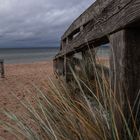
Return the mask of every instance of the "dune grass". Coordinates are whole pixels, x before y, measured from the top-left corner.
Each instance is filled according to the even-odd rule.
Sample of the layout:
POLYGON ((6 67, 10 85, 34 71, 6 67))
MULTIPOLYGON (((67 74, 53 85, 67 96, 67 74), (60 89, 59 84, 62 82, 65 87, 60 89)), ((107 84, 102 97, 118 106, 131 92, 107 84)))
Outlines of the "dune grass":
MULTIPOLYGON (((80 69, 81 67, 80 75, 77 75, 76 71, 70 66, 71 72, 73 76, 73 82, 67 83, 61 79, 49 79, 49 92, 45 86, 41 89, 36 85, 32 84, 34 91, 28 91, 35 95, 36 105, 32 105, 32 103, 27 100, 24 101, 18 100, 27 111, 25 115, 31 119, 26 120, 26 116, 24 119, 24 114, 17 116, 13 113, 7 110, 4 111, 4 114, 15 124, 13 125, 7 122, 1 121, 1 125, 5 128, 18 139, 37 140, 101 140, 140 140, 140 133, 136 123, 137 117, 132 115, 133 108, 129 106, 128 112, 130 112, 130 117, 132 121, 133 127, 129 125, 129 121, 124 112, 124 102, 129 104, 129 101, 124 101, 123 99, 121 103, 117 101, 116 97, 111 89, 110 80, 103 67, 98 68, 92 57, 90 59, 81 64, 80 69), (90 69, 86 69, 88 65, 88 68, 90 63, 90 69), (91 76, 91 72, 95 76, 93 77, 91 76), (30 121, 30 124, 27 122, 30 121)), ((139 110, 139 105, 136 109, 139 110)), ((139 100, 139 93, 137 98, 139 100)))

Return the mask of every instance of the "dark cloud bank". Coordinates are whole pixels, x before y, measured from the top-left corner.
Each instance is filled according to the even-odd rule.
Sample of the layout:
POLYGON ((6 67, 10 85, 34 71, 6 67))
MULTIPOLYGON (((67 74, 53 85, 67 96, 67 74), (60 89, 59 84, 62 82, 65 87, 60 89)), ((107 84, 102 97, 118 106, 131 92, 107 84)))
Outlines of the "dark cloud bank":
POLYGON ((0 47, 28 47, 26 46, 35 47, 46 47, 59 46, 60 37, 67 28, 75 18, 81 14, 84 10, 94 2, 94 0, 0 0, 0 47))

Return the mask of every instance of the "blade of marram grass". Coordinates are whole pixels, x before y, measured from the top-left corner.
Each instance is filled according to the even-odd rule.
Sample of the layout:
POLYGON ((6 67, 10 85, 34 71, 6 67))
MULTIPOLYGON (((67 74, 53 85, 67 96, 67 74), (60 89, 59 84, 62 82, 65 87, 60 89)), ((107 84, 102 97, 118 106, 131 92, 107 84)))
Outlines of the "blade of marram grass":
MULTIPOLYGON (((4 113, 9 119, 10 117, 12 121, 13 120, 17 125, 17 127, 14 126, 9 123, 4 123, 6 127, 11 129, 9 130, 13 130, 9 132, 12 132, 13 135, 14 133, 12 131, 15 131, 21 134, 25 137, 32 140, 39 140, 38 136, 37 138, 36 136, 37 136, 32 130, 30 127, 25 126, 23 122, 22 123, 22 118, 16 118, 18 117, 14 115, 16 114, 14 114, 9 111, 7 112, 6 110, 4 113)), ((17 134, 16 136, 16 132, 15 135, 18 139, 19 138, 17 134)))
MULTIPOLYGON (((72 69, 71 70, 76 81, 78 85, 78 86, 80 89, 86 102, 88 106, 90 111, 94 117, 95 119, 96 124, 98 124, 97 119, 96 121, 96 117, 93 111, 92 112, 92 108, 87 98, 88 97, 86 97, 84 92, 78 79, 77 78, 77 77, 72 69)), ((100 137, 100 134, 97 135, 100 137)))
POLYGON ((39 115, 31 104, 30 101, 26 100, 26 104, 22 101, 21 101, 15 96, 23 106, 30 114, 35 121, 46 133, 47 135, 48 133, 48 137, 50 133, 51 134, 50 137, 54 136, 53 135, 53 133, 52 132, 46 124, 39 115))

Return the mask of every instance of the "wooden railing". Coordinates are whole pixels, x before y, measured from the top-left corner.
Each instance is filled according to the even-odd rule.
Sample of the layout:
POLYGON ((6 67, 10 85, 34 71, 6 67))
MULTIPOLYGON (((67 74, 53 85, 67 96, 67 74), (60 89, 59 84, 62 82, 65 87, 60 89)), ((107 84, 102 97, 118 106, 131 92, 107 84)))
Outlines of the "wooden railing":
MULTIPOLYGON (((109 43, 111 47, 112 53, 110 59, 110 73, 112 89, 119 100, 119 96, 123 96, 118 94, 119 93, 127 93, 127 98, 129 99, 131 108, 134 105, 140 89, 140 45, 139 47, 140 41, 140 0, 96 0, 96 2, 92 5, 79 17, 74 21, 62 37, 61 44, 61 48, 60 52, 56 55, 54 59, 55 65, 55 71, 63 71, 64 78, 67 80, 67 73, 69 70, 67 66, 68 60, 70 60, 75 53, 80 52, 83 54, 90 48, 94 48, 105 43, 109 43), (76 32, 79 31, 78 35, 73 38, 76 32)), ((138 103, 140 100, 138 98, 138 103)))
POLYGON ((66 46, 71 46, 71 49, 67 49, 70 50, 63 53, 62 54, 62 55, 70 53, 76 48, 80 48, 78 47, 83 46, 88 42, 92 42, 96 45, 97 39, 102 45, 102 39, 103 39, 110 36, 109 35, 128 27, 132 25, 134 22, 139 21, 140 17, 140 1, 138 0, 108 0, 101 2, 103 0, 97 0, 92 6, 83 13, 80 17, 75 20, 62 37, 62 51, 66 49, 68 47, 66 46), (75 39, 70 39, 72 33, 73 33, 78 29, 80 29, 80 34, 76 38, 76 42, 75 39), (63 43, 64 39, 67 42, 63 43), (84 28, 86 24, 87 28, 84 28))

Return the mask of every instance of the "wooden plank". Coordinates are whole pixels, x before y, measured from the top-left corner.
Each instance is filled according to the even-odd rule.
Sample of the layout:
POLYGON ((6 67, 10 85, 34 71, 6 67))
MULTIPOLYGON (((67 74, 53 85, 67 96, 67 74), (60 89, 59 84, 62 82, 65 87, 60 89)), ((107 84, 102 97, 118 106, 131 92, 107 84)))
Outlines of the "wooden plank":
MULTIPOLYGON (((140 29, 124 29, 126 30, 122 30, 114 34, 110 35, 110 41, 112 48, 111 68, 112 86, 115 94, 120 106, 124 106, 124 102, 125 104, 125 108, 123 108, 127 119, 129 120, 131 124, 129 125, 132 125, 132 121, 130 117, 131 111, 130 113, 129 108, 127 100, 127 98, 130 103, 131 109, 133 108, 133 110, 132 112, 135 118, 136 117, 136 125, 139 127, 139 124, 140 120, 138 120, 140 117, 140 110, 138 110, 137 111, 137 107, 140 101, 140 95, 136 103, 136 97, 137 99, 140 88, 140 46, 139 48, 140 41, 140 37, 139 35, 140 29), (136 116, 136 112, 138 111, 138 115, 137 118, 136 116), (134 108, 134 104, 136 105, 134 108)), ((133 125, 132 128, 133 130, 133 125)))
POLYGON ((64 71, 65 81, 67 81, 67 56, 65 54, 64 59, 64 71))
POLYGON ((54 65, 54 73, 58 74, 60 76, 64 76, 64 58, 60 58, 58 59, 54 59, 53 63, 54 65))
MULTIPOLYGON (((58 54, 56 55, 54 59, 61 58, 59 57, 64 57, 65 54, 70 55, 74 54, 74 53, 86 50, 89 48, 94 48, 100 46, 98 45, 107 44, 108 43, 108 39, 109 38, 105 37, 100 40, 93 40, 89 42, 84 41, 87 42, 83 44, 78 47, 73 47, 71 46, 73 45, 69 44, 64 47, 67 49, 64 49, 60 50, 58 54)), ((80 40, 79 41, 80 43, 80 40)))
POLYGON ((107 19, 111 17, 120 11, 120 9, 124 8, 131 0, 104 0, 106 1, 100 0, 95 0, 97 1, 93 4, 82 14, 75 20, 64 34, 62 38, 63 39, 70 35, 72 32, 81 26, 85 24, 91 20, 93 19, 94 21, 94 25, 95 25, 100 22, 104 22, 107 19))
MULTIPOLYGON (((108 2, 108 7, 100 8, 102 12, 101 11, 101 15, 97 19, 94 25, 90 31, 88 32, 83 31, 83 34, 81 34, 78 36, 67 45, 64 47, 68 49, 67 50, 66 52, 60 52, 60 54, 64 53, 62 54, 70 53, 76 49, 87 44, 87 42, 96 42, 96 40, 100 40, 105 37, 112 33, 122 29, 123 28, 124 28, 135 21, 140 19, 140 1, 138 0, 117 0, 117 2, 116 2, 113 0, 110 2, 112 2, 110 5, 108 2), (113 8, 111 8, 113 1, 116 3, 114 5, 113 3, 113 8), (120 3, 120 4, 117 3, 121 2, 120 3), (113 12, 114 11, 116 12, 113 12)), ((66 36, 65 34, 64 36, 66 36)))

